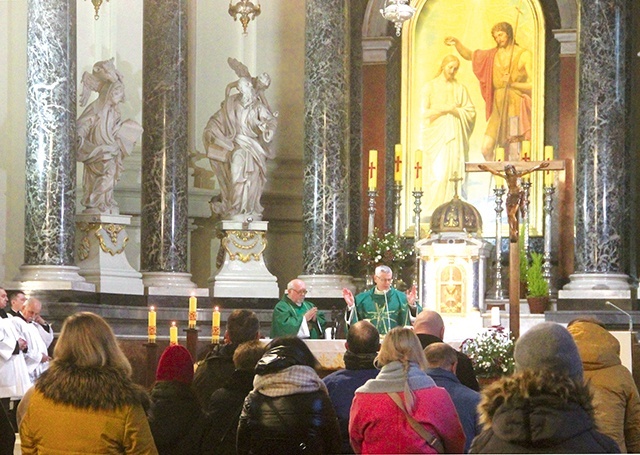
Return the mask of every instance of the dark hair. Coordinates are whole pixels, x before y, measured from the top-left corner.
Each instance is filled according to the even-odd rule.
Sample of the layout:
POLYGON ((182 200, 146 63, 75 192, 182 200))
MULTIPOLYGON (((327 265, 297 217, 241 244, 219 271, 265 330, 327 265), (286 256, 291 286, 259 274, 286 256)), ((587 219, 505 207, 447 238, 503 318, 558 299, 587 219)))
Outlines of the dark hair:
POLYGON ((260 328, 260 323, 256 315, 253 311, 240 309, 231 312, 227 320, 227 324, 226 328, 229 338, 232 343, 238 344, 256 339, 260 328))
POLYGON ((267 350, 256 366, 256 372, 258 375, 276 372, 294 365, 298 365, 307 366, 316 369, 321 366, 307 345, 300 338, 294 337, 280 337, 271 341, 267 346, 267 350))
POLYGON ((380 336, 378 331, 374 325, 367 321, 362 320, 352 325, 349 329, 346 341, 347 342, 349 351, 355 354, 376 353, 380 346, 380 336))
POLYGON ((506 22, 499 22, 494 25, 491 30, 491 35, 493 36, 496 32, 501 31, 505 33, 508 37, 510 42, 514 42, 515 44, 513 28, 510 23, 506 22))
POLYGON ((20 290, 16 290, 8 293, 7 298, 8 296, 8 301, 11 302, 14 298, 20 294, 24 295, 26 294, 22 291, 20 290))

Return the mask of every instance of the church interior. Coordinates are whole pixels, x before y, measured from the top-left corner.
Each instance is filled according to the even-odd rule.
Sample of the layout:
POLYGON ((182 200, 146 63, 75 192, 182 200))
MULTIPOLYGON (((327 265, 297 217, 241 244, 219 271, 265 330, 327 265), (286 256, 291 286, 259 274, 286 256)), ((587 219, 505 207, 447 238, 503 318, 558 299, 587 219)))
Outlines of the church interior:
MULTIPOLYGON (((96 312, 110 321, 134 365, 145 363, 149 306, 157 311, 157 339, 161 347, 169 342, 169 324, 175 320, 185 341, 190 297, 198 298, 199 351, 208 345, 214 306, 222 312, 222 327, 231 308, 256 310, 267 335, 273 308, 293 278, 306 281, 310 299, 335 320, 344 308, 341 289, 363 290, 372 265, 359 262, 355 253, 373 230, 398 234, 407 250, 419 252, 417 261, 396 273, 416 285, 427 307, 440 310, 446 290, 436 257, 460 264, 462 293, 450 292, 464 317, 447 319, 448 331, 462 341, 475 328, 491 325, 491 307, 498 307, 505 321, 518 317, 521 326, 545 320, 565 323, 580 313, 596 314, 614 330, 638 323, 637 284, 640 245, 635 234, 639 212, 640 98, 640 3, 621 0, 410 0, 416 13, 397 28, 379 12, 390 2, 383 0, 272 0, 260 2, 260 14, 243 24, 230 15, 227 0, 109 0, 11 0, 0 2, 0 270, 0 281, 7 291, 20 289, 44 302, 42 314, 59 330, 66 315, 82 310, 96 312), (270 145, 273 155, 262 161, 263 184, 259 215, 226 217, 211 210, 225 197, 223 184, 203 135, 229 94, 241 93, 238 80, 245 69, 255 79, 265 72, 271 80, 258 93, 277 122, 270 145), (119 109, 131 128, 129 152, 118 166, 114 210, 88 209, 85 186, 91 158, 80 159, 82 114, 95 95, 96 63, 112 60, 123 87, 119 109), (528 83, 527 96, 514 116, 502 115, 501 135, 487 148, 491 120, 486 107, 507 97, 484 98, 499 81, 479 77, 470 51, 496 47, 494 23, 509 22, 523 62, 521 79, 507 82, 509 88, 528 83), (470 115, 440 156, 431 150, 424 132, 434 120, 425 113, 425 95, 443 60, 457 62, 453 77, 469 99, 470 115), (495 191, 507 177, 478 171, 481 163, 517 162, 518 171, 530 170, 538 161, 555 163, 553 170, 532 171, 526 185, 527 203, 518 205, 520 222, 515 243, 508 221, 509 194, 502 193, 499 222, 495 191), (510 277, 527 272, 512 266, 524 247, 527 262, 532 252, 543 255, 550 304, 544 314, 531 315, 510 277), (435 216, 453 209, 458 221, 435 216)), ((136 379, 145 383, 148 373, 138 367, 136 379)))

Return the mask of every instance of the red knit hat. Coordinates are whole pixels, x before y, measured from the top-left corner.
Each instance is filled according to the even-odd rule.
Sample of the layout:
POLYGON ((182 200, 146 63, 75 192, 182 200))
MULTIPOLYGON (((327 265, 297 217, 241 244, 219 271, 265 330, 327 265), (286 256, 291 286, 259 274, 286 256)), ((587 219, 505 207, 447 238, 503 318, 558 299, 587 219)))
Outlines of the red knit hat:
POLYGON ((180 345, 173 345, 166 348, 159 361, 156 373, 156 381, 176 381, 191 385, 194 375, 194 367, 192 357, 187 349, 180 345))

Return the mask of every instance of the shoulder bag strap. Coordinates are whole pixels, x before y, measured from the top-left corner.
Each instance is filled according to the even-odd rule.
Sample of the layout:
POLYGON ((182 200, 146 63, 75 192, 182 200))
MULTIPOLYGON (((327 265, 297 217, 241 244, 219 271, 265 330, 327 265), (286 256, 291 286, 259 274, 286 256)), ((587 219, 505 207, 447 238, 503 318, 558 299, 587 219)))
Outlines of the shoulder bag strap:
POLYGON ((394 392, 388 394, 404 414, 412 428, 432 447, 439 453, 444 453, 444 446, 438 437, 429 431, 412 417, 406 410, 399 394, 394 392))

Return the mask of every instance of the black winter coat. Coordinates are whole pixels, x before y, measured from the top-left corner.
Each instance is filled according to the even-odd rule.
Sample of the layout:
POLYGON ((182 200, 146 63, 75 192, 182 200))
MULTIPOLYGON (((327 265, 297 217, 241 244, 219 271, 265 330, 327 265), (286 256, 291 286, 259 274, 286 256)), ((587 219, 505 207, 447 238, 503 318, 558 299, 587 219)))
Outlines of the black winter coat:
POLYGON ((235 368, 233 362, 233 357, 237 344, 229 343, 231 344, 219 345, 210 352, 203 361, 198 362, 198 366, 194 374, 193 387, 202 409, 206 411, 212 393, 224 386, 234 372, 235 368))
POLYGON ((206 426, 201 444, 201 455, 236 455, 236 437, 239 417, 246 397, 253 388, 254 371, 236 370, 223 388, 217 390, 213 393, 209 402, 208 413, 205 420, 206 426))
POLYGON ((198 454, 202 434, 203 416, 200 406, 194 393, 189 385, 175 381, 160 381, 155 384, 151 392, 152 403, 149 413, 149 423, 156 446, 160 455, 198 454))
POLYGON ((336 415, 327 394, 322 391, 275 397, 269 397, 253 390, 246 398, 240 419, 237 438, 237 451, 239 455, 252 454, 312 454, 339 453, 341 446, 341 437, 336 415))
POLYGON ((474 439, 469 453, 620 453, 618 446, 611 438, 597 431, 593 419, 593 409, 588 387, 580 381, 573 380, 567 376, 541 371, 535 372, 528 370, 509 377, 505 377, 485 390, 479 408, 481 422, 484 426, 483 432, 474 439))

